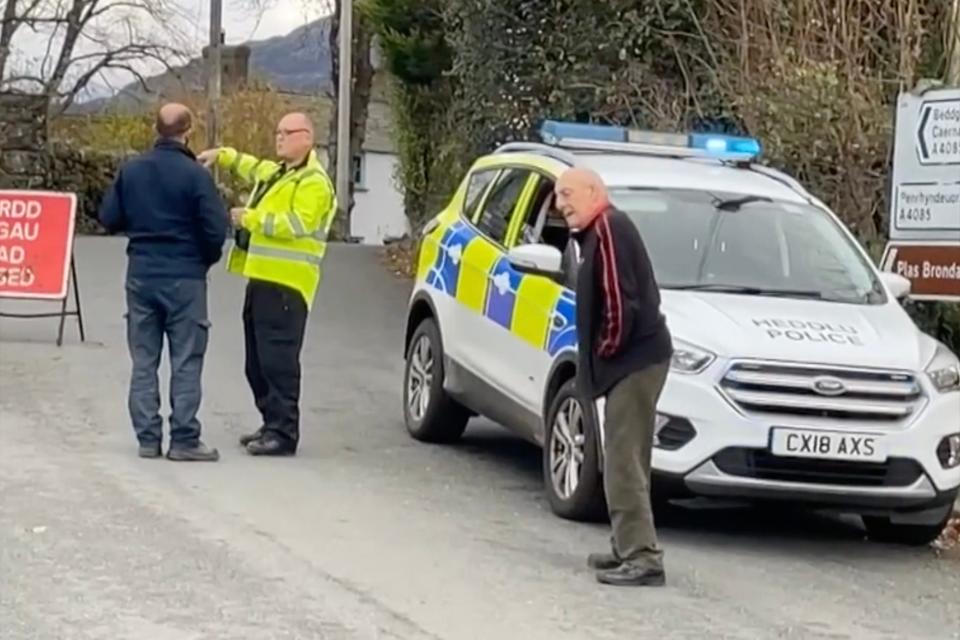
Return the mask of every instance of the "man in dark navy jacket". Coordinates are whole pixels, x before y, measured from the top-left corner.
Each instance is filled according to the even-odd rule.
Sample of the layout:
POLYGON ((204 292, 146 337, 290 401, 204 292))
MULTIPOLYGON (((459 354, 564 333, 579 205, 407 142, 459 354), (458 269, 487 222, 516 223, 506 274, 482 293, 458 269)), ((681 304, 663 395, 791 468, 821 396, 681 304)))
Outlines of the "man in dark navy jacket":
POLYGON ((156 122, 158 138, 152 149, 123 165, 104 198, 98 218, 109 232, 128 236, 126 286, 128 345, 132 361, 132 373, 129 391, 129 410, 141 457, 153 458, 161 456, 162 422, 157 374, 164 337, 168 340, 171 369, 170 398, 171 402, 169 460, 216 461, 219 453, 200 441, 201 426, 197 416, 201 401, 201 376, 210 325, 207 310, 207 271, 220 260, 228 226, 228 216, 210 173, 199 164, 187 145, 193 119, 190 110, 179 104, 166 104, 159 110, 156 122))

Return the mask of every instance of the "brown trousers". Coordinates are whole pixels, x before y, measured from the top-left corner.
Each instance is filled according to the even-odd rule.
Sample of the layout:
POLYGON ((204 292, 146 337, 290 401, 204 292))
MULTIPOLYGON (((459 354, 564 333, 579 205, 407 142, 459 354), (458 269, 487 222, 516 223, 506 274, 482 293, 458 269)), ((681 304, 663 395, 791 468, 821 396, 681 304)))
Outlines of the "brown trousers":
POLYGON ((603 433, 605 447, 603 481, 612 528, 612 548, 614 555, 625 563, 648 569, 663 570, 663 552, 658 544, 650 497, 651 461, 657 404, 668 374, 669 361, 634 372, 619 382, 610 390, 605 399, 603 433))

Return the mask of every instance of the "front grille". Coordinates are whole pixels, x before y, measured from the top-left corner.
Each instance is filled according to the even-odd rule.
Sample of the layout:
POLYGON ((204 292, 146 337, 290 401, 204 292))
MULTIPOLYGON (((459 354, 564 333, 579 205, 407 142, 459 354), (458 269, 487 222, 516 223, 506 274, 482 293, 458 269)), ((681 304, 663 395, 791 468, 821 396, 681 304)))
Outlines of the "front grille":
POLYGON ((916 461, 900 458, 891 458, 882 463, 853 462, 849 461, 817 460, 776 456, 763 449, 737 448, 728 448, 714 456, 713 461, 721 471, 730 475, 766 480, 813 484, 823 484, 866 487, 902 487, 912 485, 922 475, 922 470, 916 461))
POLYGON ((922 390, 915 376, 905 373, 775 364, 736 363, 728 371, 721 382, 722 391, 744 412, 851 420, 884 421, 899 421, 907 419, 916 411, 923 399, 922 390))

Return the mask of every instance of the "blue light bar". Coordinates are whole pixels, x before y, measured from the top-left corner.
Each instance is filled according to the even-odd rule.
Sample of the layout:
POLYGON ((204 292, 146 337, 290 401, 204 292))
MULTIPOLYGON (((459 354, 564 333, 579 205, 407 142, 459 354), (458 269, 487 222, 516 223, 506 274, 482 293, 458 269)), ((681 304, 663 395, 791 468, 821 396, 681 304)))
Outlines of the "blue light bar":
POLYGON ((641 147, 649 153, 652 148, 661 148, 664 154, 669 154, 670 148, 687 150, 681 155, 697 155, 720 158, 725 157, 754 158, 760 155, 762 149, 759 141, 753 138, 707 133, 665 133, 653 131, 638 130, 617 126, 547 120, 541 125, 540 134, 544 143, 552 145, 574 147, 579 143, 591 143, 594 148, 605 143, 612 143, 610 147, 630 152, 632 144, 639 152, 641 147))
POLYGON ((735 154, 742 154, 757 157, 761 151, 761 145, 756 139, 718 134, 700 134, 690 134, 690 146, 720 155, 735 154))

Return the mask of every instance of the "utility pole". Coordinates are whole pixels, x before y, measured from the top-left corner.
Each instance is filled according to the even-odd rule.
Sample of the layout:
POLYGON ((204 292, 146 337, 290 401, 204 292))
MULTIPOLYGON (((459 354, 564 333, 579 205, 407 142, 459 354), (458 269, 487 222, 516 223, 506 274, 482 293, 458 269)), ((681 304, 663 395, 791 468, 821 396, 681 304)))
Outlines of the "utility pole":
POLYGON ((946 85, 951 86, 960 87, 960 0, 953 0, 951 14, 947 31, 947 45, 944 50, 947 56, 947 63, 945 77, 945 81, 946 85))
POLYGON ((207 97, 208 101, 207 116, 207 148, 213 148, 219 146, 219 105, 221 94, 221 76, 222 72, 221 53, 223 40, 222 25, 222 0, 210 0, 210 40, 207 64, 207 97))
POLYGON ((336 193, 338 201, 344 212, 345 235, 349 235, 350 195, 350 190, 353 174, 350 135, 352 80, 352 12, 353 4, 352 0, 340 0, 339 39, 339 72, 337 113, 338 117, 336 146, 337 150, 336 165, 336 193))

